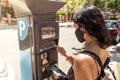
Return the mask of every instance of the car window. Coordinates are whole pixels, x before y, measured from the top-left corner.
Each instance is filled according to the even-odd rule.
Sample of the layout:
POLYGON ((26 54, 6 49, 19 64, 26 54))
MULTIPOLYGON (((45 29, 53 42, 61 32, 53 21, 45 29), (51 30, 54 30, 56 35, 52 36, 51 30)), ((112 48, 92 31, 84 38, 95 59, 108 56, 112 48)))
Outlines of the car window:
POLYGON ((111 27, 114 27, 112 28, 117 27, 118 29, 118 23, 114 22, 111 23, 111 27))
POLYGON ((118 23, 109 21, 107 21, 105 22, 107 27, 110 28, 114 28, 118 27, 118 23))

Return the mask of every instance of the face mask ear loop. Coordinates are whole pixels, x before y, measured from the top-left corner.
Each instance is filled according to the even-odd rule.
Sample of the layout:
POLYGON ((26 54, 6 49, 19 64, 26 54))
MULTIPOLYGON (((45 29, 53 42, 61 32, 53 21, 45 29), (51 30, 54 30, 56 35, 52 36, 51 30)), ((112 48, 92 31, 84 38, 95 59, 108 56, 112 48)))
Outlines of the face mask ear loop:
POLYGON ((86 31, 84 26, 86 25, 81 24, 81 27, 78 23, 79 27, 79 29, 85 33, 87 33, 87 31, 86 31))

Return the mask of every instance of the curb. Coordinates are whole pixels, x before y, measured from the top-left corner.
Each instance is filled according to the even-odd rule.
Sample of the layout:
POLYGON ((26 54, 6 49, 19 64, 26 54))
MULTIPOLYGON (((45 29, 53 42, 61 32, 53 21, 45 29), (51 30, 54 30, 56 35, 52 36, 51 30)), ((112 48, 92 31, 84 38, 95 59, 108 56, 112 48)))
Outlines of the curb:
POLYGON ((59 27, 73 27, 74 23, 75 22, 67 22, 63 23, 59 23, 59 27))

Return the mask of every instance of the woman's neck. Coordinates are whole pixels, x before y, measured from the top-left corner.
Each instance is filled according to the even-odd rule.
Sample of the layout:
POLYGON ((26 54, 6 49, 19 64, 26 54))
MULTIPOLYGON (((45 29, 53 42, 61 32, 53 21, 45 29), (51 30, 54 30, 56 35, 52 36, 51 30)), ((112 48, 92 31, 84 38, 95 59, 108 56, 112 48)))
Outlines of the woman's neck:
POLYGON ((92 41, 86 42, 85 45, 85 50, 90 49, 96 46, 97 47, 98 46, 98 42, 93 40, 92 41))

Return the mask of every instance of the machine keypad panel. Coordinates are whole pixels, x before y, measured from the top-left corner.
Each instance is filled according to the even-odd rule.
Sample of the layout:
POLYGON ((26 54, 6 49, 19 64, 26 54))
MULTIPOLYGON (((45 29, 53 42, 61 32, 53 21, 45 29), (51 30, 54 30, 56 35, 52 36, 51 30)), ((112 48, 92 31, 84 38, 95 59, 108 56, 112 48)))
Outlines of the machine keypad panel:
POLYGON ((54 41, 46 41, 46 43, 45 41, 43 45, 41 42, 40 48, 39 52, 40 50, 40 52, 50 49, 54 48, 54 41))

